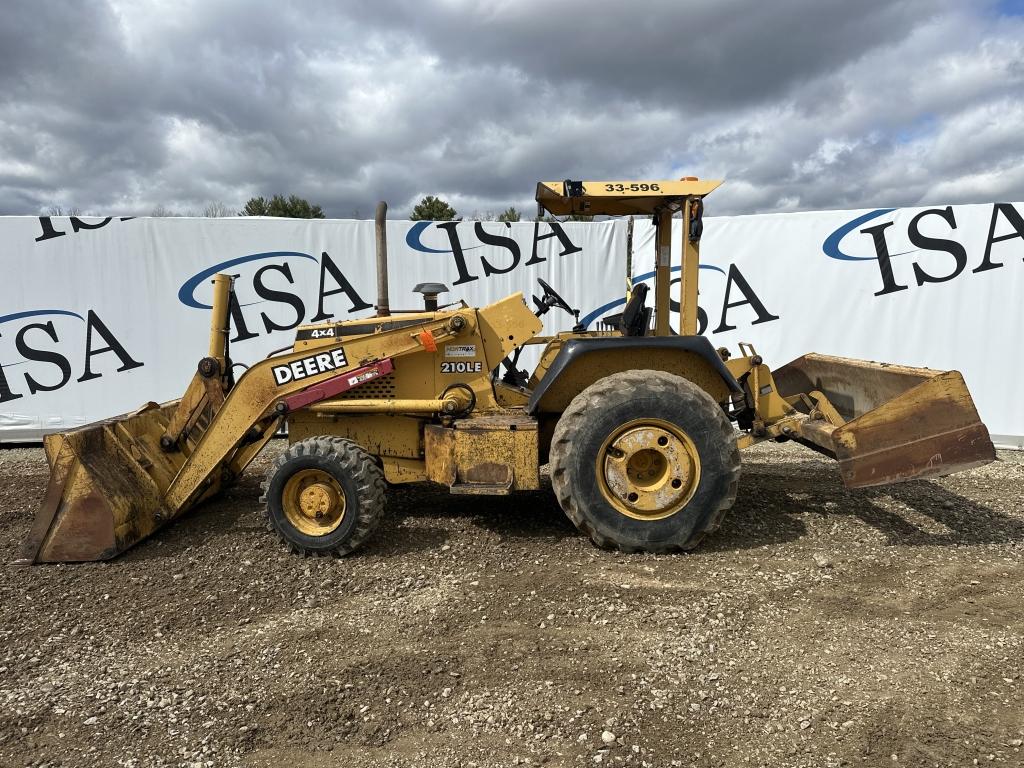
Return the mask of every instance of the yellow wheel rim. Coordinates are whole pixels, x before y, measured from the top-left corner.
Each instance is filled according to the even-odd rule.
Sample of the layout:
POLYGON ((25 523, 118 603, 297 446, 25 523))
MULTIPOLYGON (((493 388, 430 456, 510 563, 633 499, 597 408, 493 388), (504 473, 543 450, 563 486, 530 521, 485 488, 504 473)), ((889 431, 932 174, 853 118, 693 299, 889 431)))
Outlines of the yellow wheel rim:
POLYGON ((338 528, 344 518, 346 509, 346 497, 340 483, 329 473, 319 469, 305 469, 294 473, 286 482, 282 493, 283 511, 290 524, 302 533, 311 536, 321 536, 331 532, 338 528))
POLYGON ((599 488, 609 503, 622 513, 634 519, 649 521, 664 519, 682 510, 693 496, 700 481, 700 458, 695 445, 688 435, 675 425, 659 419, 641 419, 626 423, 610 435, 601 446, 597 455, 596 466, 599 488))

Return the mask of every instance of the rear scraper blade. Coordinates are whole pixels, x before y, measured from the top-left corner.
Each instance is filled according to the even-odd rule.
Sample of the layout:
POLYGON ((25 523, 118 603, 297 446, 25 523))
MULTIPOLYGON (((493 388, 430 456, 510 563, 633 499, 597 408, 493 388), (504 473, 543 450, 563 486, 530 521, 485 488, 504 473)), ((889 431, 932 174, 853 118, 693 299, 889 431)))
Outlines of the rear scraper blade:
POLYGON ((957 371, 941 371, 810 354, 788 363, 773 374, 779 393, 785 397, 818 391, 825 395, 847 423, 823 430, 821 423, 808 423, 798 430, 802 438, 837 458, 845 486, 852 488, 882 485, 914 479, 947 475, 989 463, 997 457, 987 429, 981 421, 962 375, 957 371))

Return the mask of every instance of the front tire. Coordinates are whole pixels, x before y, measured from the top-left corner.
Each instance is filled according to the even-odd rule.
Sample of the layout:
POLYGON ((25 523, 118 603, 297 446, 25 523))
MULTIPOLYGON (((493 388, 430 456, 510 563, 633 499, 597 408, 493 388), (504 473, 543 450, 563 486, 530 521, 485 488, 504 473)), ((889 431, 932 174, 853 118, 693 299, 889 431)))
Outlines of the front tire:
POLYGON ((604 377, 577 395, 557 422, 550 449, 551 483, 561 506, 573 523, 599 547, 630 552, 664 552, 693 549, 707 533, 715 529, 736 498, 741 462, 733 428, 719 404, 703 390, 682 377, 660 371, 633 370, 604 377))
POLYGON ((378 528, 385 506, 385 483, 382 471, 371 456, 356 444, 343 438, 322 436, 305 439, 292 445, 275 461, 262 485, 269 527, 297 554, 344 557, 360 546, 378 528))

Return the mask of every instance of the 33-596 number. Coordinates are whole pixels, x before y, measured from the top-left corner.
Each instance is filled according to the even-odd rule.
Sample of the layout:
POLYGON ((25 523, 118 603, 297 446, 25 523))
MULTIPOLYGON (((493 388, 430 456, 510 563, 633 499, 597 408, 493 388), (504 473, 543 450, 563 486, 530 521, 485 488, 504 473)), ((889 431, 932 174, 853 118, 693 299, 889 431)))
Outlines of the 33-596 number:
POLYGON ((632 183, 628 184, 618 183, 605 183, 605 191, 611 192, 615 191, 620 192, 628 191, 633 192, 660 191, 659 183, 632 183))

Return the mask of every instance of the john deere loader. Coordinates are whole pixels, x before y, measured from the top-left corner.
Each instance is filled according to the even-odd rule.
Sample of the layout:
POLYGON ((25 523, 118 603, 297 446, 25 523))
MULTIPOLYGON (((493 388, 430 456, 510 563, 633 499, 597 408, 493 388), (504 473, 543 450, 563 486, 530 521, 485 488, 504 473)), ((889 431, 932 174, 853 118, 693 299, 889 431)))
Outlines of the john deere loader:
POLYGON ((147 404, 132 413, 44 439, 52 474, 20 562, 92 561, 114 557, 231 484, 284 423, 290 443, 263 481, 263 502, 270 525, 293 551, 308 555, 347 555, 371 537, 383 514, 389 485, 430 480, 457 494, 500 495, 541 488, 541 466, 549 465, 551 486, 567 516, 598 546, 632 552, 688 551, 717 527, 738 493, 741 450, 765 440, 799 443, 837 460, 842 480, 849 489, 940 476, 993 461, 995 451, 960 374, 808 354, 773 370, 746 344, 735 358, 697 334, 698 263, 704 198, 721 182, 688 178, 680 181, 544 182, 536 187, 539 206, 553 215, 650 215, 657 225, 654 307, 647 307, 647 288, 638 285, 610 327, 541 336, 541 315, 573 309, 544 281, 531 309, 520 292, 479 309, 460 303, 438 308, 442 284, 422 284, 423 310, 389 312, 383 212, 378 210, 378 314, 371 318, 299 327, 293 347, 255 364, 234 381, 228 347, 232 278, 216 275, 208 349, 180 401, 147 404), (680 328, 670 328, 671 220, 682 215, 680 328), (540 345, 539 363, 531 373, 519 369, 519 356, 525 345, 540 345))

